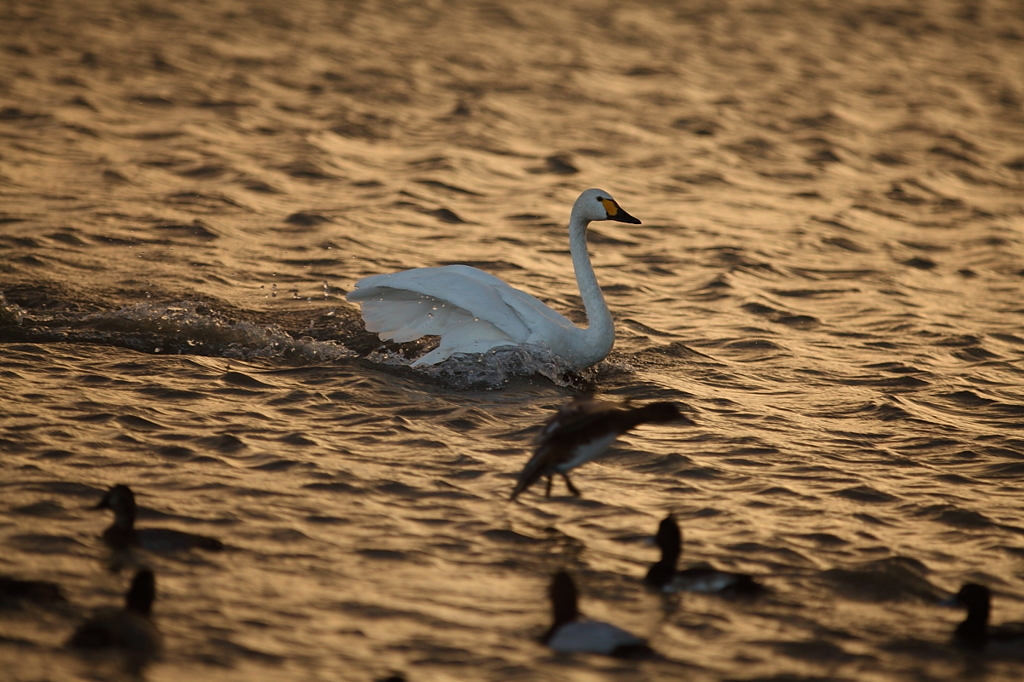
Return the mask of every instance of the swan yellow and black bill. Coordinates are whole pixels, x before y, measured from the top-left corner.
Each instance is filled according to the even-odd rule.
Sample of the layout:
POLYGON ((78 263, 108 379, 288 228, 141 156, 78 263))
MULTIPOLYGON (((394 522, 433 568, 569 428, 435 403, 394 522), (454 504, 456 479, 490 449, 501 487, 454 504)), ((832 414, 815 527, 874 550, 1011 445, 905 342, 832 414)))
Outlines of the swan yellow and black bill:
POLYGON ((624 210, 613 200, 609 198, 602 197, 598 200, 603 204, 607 214, 607 219, 615 221, 633 224, 642 224, 640 220, 629 214, 624 210))

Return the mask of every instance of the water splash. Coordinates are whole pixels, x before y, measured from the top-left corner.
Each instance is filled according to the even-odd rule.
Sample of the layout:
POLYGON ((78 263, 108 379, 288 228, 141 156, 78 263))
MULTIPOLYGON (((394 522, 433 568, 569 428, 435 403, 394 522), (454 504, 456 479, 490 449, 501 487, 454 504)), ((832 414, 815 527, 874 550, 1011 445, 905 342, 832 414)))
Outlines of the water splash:
POLYGON ((25 314, 25 310, 16 304, 9 303, 3 293, 0 291, 0 327, 7 326, 20 326, 23 322, 25 314))
POLYGON ((594 367, 579 373, 566 361, 545 347, 533 345, 499 347, 486 353, 476 354, 455 353, 444 363, 425 368, 424 372, 448 386, 457 390, 476 389, 502 389, 513 379, 518 377, 543 376, 561 387, 576 387, 588 381, 596 371, 594 367))
POLYGON ((142 352, 166 354, 192 354, 252 360, 272 358, 295 359, 307 362, 323 362, 352 357, 356 354, 337 341, 323 341, 303 336, 297 338, 277 325, 236 320, 202 302, 184 301, 169 303, 140 302, 114 310, 85 314, 65 313, 49 315, 26 312, 0 298, 0 324, 10 330, 16 326, 21 340, 37 342, 66 342, 93 343, 125 347, 142 352))

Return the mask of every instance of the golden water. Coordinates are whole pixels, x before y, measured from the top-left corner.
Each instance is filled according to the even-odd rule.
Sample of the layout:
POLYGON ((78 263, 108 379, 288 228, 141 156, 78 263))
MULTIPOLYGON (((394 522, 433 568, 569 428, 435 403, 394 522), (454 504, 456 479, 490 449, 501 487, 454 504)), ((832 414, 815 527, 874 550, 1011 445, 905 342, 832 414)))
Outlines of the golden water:
POLYGON ((147 680, 371 680, 399 670, 410 680, 630 679, 1020 680, 1024 655, 997 651, 969 659, 947 643, 960 614, 935 603, 968 579, 995 590, 994 621, 1024 620, 1022 313, 1024 202, 1024 13, 1018 3, 574 2, 238 2, 172 3, 23 2, 0 7, 0 529, 0 574, 58 581, 71 604, 0 609, 0 660, 13 680, 71 680, 94 673, 60 645, 90 609, 120 602, 128 571, 111 572, 99 535, 109 519, 88 509, 113 482, 132 485, 142 508, 139 522, 219 536, 228 552, 141 556, 157 573, 156 619, 168 652, 145 672, 147 680), (478 265, 583 322, 564 232, 572 200, 591 185, 609 190, 643 225, 592 224, 590 251, 618 328, 615 351, 589 376, 571 380, 488 370, 472 388, 407 364, 367 335, 343 294, 363 275, 457 262, 478 265), (507 497, 538 425, 584 382, 604 395, 683 402, 697 427, 644 426, 573 477, 584 498, 507 497), (534 641, 547 625, 546 581, 561 567, 578 577, 585 612, 645 635, 665 658, 636 664, 550 653, 534 641), (689 594, 667 601, 642 589, 641 578, 657 552, 644 542, 667 511, 675 511, 686 535, 684 558, 757 574, 770 592, 752 603, 689 594))

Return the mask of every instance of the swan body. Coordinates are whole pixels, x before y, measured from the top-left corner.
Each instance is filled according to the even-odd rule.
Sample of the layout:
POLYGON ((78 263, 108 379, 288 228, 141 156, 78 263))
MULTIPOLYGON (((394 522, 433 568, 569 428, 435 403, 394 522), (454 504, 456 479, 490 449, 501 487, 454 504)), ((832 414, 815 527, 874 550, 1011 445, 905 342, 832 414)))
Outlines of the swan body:
POLYGON ((588 188, 574 203, 569 222, 570 250, 577 281, 588 319, 588 328, 580 328, 532 295, 514 288, 492 275, 476 268, 460 265, 414 269, 362 278, 345 298, 360 305, 367 330, 378 333, 381 339, 402 343, 428 336, 440 336, 438 347, 414 361, 412 367, 439 364, 455 353, 481 353, 504 346, 531 345, 545 347, 578 371, 601 361, 610 351, 614 343, 614 325, 598 283, 587 251, 586 230, 591 221, 608 220, 636 224, 641 222, 623 210, 606 191, 588 188))

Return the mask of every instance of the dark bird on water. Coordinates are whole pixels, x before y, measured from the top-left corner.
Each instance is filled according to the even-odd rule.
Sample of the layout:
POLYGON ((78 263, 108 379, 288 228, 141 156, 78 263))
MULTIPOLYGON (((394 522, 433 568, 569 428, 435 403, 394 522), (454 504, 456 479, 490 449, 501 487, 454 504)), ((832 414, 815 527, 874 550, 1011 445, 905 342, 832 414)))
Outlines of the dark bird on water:
POLYGON ((655 402, 639 407, 629 407, 616 402, 584 397, 570 401, 547 421, 537 438, 534 454, 524 467, 511 494, 512 500, 543 476, 547 478, 546 496, 550 497, 553 475, 562 475, 571 494, 579 496, 579 492, 568 477, 568 471, 603 454, 618 437, 641 424, 671 422, 693 425, 692 421, 681 414, 679 406, 672 402, 655 402))
POLYGON ((94 509, 111 509, 114 514, 114 522, 101 534, 105 543, 114 549, 122 550, 137 546, 151 551, 166 552, 195 548, 213 551, 221 550, 225 547, 220 540, 206 536, 193 534, 166 528, 154 528, 138 529, 134 527, 136 515, 136 504, 134 494, 128 486, 119 484, 110 488, 94 509))
POLYGON ((1008 623, 998 626, 990 626, 989 621, 991 606, 991 591, 986 587, 976 583, 965 583, 956 595, 943 602, 944 605, 965 607, 968 613, 966 619, 958 625, 954 632, 954 641, 964 647, 970 649, 984 649, 988 644, 1004 643, 1018 647, 1024 642, 1024 623, 1008 623))
POLYGON ((144 568, 137 572, 126 595, 124 609, 110 608, 102 610, 78 627, 66 644, 70 647, 85 651, 119 650, 137 662, 156 657, 162 648, 162 638, 151 620, 152 606, 155 599, 155 579, 151 569, 144 568))
POLYGON ((654 653, 643 639, 609 623, 581 618, 578 609, 577 589, 573 580, 564 570, 554 575, 549 588, 549 595, 552 603, 553 623, 540 641, 555 651, 593 653, 628 658, 649 656, 654 653))
POLYGON ((660 522, 655 541, 662 553, 662 558, 652 565, 644 579, 648 586, 666 592, 683 591, 713 593, 731 596, 752 596, 762 591, 763 587, 754 580, 750 575, 733 573, 718 570, 706 565, 677 570, 677 564, 682 551, 682 534, 674 517, 671 514, 660 522))

